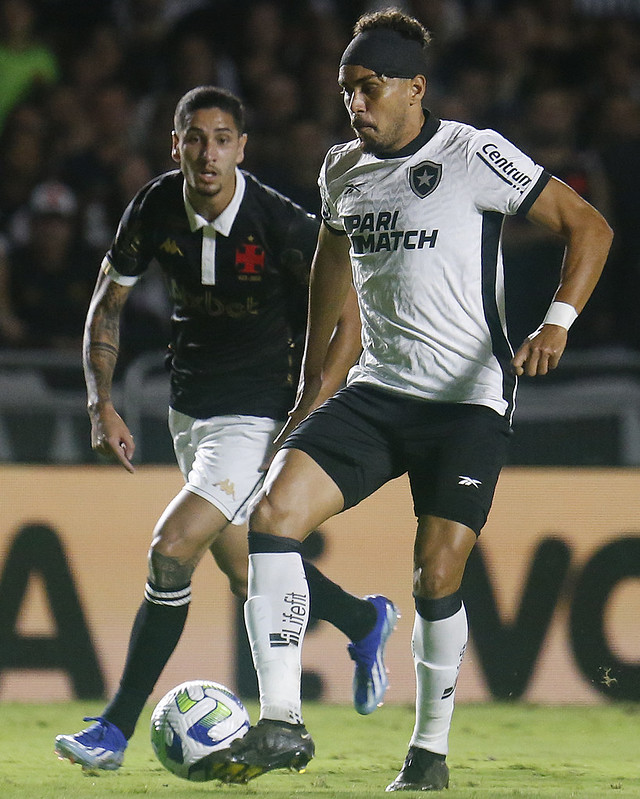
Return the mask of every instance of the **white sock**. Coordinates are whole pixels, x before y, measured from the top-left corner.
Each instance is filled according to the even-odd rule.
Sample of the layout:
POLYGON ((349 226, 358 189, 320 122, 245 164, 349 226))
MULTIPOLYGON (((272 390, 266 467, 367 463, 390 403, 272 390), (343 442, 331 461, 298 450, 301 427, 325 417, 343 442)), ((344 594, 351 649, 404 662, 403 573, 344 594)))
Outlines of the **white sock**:
POLYGON ((417 686, 416 701, 416 722, 410 744, 445 756, 448 752, 448 737, 454 706, 455 687, 468 636, 466 612, 464 605, 451 617, 435 621, 427 621, 416 612, 412 641, 417 686))
POLYGON ((301 699, 301 647, 309 616, 309 592, 301 556, 294 552, 281 553, 258 553, 249 555, 249 574, 248 597, 244 607, 246 625, 254 663, 258 676, 260 699, 260 717, 302 724, 301 699))

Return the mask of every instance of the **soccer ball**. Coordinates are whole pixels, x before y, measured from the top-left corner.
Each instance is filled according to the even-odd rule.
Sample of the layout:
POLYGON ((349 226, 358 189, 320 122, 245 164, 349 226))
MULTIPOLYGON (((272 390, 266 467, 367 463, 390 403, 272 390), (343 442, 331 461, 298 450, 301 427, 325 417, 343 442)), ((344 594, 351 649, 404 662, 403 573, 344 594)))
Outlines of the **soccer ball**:
POLYGON ((250 725, 248 712, 240 700, 226 687, 216 682, 204 680, 192 680, 180 684, 167 693, 156 706, 151 717, 151 743, 157 757, 163 766, 178 777, 189 779, 189 769, 194 763, 212 752, 228 747, 232 741, 246 733, 250 725))

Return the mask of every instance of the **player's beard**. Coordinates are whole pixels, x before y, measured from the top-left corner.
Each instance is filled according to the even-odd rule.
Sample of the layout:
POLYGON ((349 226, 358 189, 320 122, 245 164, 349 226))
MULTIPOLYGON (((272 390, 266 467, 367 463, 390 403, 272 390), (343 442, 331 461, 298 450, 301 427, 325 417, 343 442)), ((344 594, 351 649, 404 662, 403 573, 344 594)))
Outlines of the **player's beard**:
POLYGON ((363 152, 368 153, 375 154, 379 152, 378 144, 373 140, 364 137, 361 131, 356 130, 356 133, 359 140, 361 148, 363 152))
POLYGON ((364 128, 364 134, 362 130, 356 132, 360 141, 363 152, 375 155, 388 151, 391 145, 391 142, 387 142, 387 138, 374 138, 366 134, 373 129, 369 128, 364 128))
POLYGON ((365 126, 360 130, 353 126, 360 141, 363 152, 378 155, 383 153, 392 152, 401 147, 397 144, 401 140, 403 125, 400 123, 396 123, 385 133, 380 134, 380 130, 378 126, 372 127, 365 126), (372 131, 374 136, 369 135, 372 131))

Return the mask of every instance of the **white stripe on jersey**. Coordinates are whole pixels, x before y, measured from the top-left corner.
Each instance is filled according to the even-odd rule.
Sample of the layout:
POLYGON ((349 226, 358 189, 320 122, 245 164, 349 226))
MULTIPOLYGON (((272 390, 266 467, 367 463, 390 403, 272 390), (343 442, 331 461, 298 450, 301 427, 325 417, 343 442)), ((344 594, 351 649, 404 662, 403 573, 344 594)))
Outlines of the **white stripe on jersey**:
POLYGON ((140 278, 140 276, 124 276, 119 273, 105 255, 101 264, 101 268, 105 275, 106 275, 114 282, 123 286, 133 286, 140 278))
POLYGON ((484 404, 501 414, 512 413, 516 379, 507 372, 512 352, 506 336, 503 268, 500 241, 504 215, 514 214, 545 171, 501 135, 491 130, 480 131, 460 123, 443 120, 434 135, 413 154, 398 158, 381 158, 361 152, 358 140, 333 147, 326 156, 319 180, 326 223, 347 233, 363 325, 363 355, 351 372, 348 382, 365 382, 432 401, 484 404))
POLYGON ((201 257, 201 283, 204 285, 215 285, 216 281, 215 267, 216 257, 216 231, 211 225, 207 225, 202 228, 203 233, 201 257))

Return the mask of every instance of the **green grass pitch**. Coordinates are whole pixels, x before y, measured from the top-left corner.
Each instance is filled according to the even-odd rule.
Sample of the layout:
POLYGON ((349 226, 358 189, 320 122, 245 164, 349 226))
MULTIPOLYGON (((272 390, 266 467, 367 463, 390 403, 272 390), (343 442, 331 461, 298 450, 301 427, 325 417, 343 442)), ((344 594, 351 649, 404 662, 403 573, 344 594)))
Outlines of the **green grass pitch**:
MULTIPOLYGON (((79 767, 57 760, 52 749, 56 733, 72 733, 83 727, 82 717, 100 712, 98 704, 77 702, 54 704, 0 704, 0 798, 5 799, 106 799, 110 797, 152 797, 156 799, 198 799, 202 797, 288 799, 295 797, 335 797, 341 799, 367 799, 383 795, 385 786, 394 778, 404 757, 413 722, 413 708, 387 705, 370 717, 360 717, 349 707, 309 703, 305 704, 305 721, 316 742, 316 756, 304 774, 274 771, 243 786, 187 782, 174 777, 157 763, 149 744, 148 725, 151 707, 147 709, 129 746, 123 767, 119 771, 85 775, 79 767)), ((618 705, 551 707, 489 703, 457 706, 450 744, 451 787, 442 795, 449 799, 561 799, 640 798, 640 706, 618 705)), ((256 705, 248 704, 252 719, 256 717, 256 705)))

